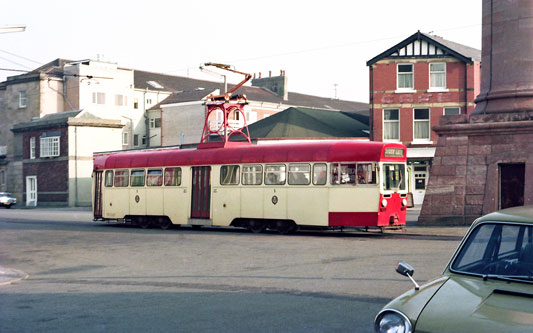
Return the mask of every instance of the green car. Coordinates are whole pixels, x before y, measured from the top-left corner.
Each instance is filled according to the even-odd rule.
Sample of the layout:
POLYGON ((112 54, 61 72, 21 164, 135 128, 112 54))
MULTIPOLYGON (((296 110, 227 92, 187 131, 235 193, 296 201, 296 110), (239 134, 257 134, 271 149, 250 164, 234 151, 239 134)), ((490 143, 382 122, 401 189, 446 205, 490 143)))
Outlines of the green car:
POLYGON ((420 287, 412 280, 413 270, 408 264, 400 262, 396 271, 410 278, 415 284, 415 288, 407 292, 388 303, 375 317, 375 332, 470 332, 533 332, 533 206, 510 208, 486 215, 476 220, 472 225, 445 269, 442 276, 420 287))

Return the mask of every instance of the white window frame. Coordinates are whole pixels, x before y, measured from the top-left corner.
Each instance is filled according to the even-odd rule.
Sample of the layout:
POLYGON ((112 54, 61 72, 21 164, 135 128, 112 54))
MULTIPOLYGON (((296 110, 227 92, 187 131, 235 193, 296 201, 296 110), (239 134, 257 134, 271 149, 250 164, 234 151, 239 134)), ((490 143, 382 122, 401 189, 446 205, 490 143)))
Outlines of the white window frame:
POLYGON ((20 91, 19 94, 19 108, 26 108, 27 106, 27 92, 25 91, 20 91))
POLYGON ((397 86, 396 84, 397 89, 396 92, 399 93, 413 93, 417 91, 414 88, 415 84, 414 79, 414 64, 412 63, 398 63, 396 67, 396 72, 397 86), (399 81, 400 75, 407 75, 409 74, 405 72, 401 74, 400 74, 399 70, 399 66, 404 66, 402 65, 407 65, 411 66, 411 70, 410 74, 412 78, 412 87, 399 87, 399 81))
POLYGON ((122 139, 122 145, 129 145, 129 132, 123 132, 122 139))
POLYGON ((106 97, 106 94, 103 92, 93 92, 92 95, 92 100, 93 104, 98 104, 103 105, 107 102, 105 101, 106 97))
POLYGON ((446 63, 439 62, 437 63, 430 63, 428 64, 429 68, 428 67, 429 75, 429 87, 428 92, 446 92, 448 91, 447 86, 446 63), (444 76, 444 86, 439 86, 433 87, 432 84, 431 75, 433 74, 443 74, 444 76), (432 71, 431 69, 432 65, 438 65, 436 64, 440 64, 444 65, 444 71, 432 71))
POLYGON ((152 129, 156 128, 160 128, 161 126, 161 121, 160 119, 162 118, 150 118, 149 123, 150 128, 152 129), (156 126, 156 120, 159 119, 159 126, 156 126))
POLYGON ((398 108, 394 108, 392 109, 383 109, 382 112, 382 140, 385 142, 400 142, 400 135, 401 137, 400 128, 400 109, 398 108), (396 139, 385 139, 385 123, 397 123, 398 131, 398 138, 396 139), (393 110, 397 110, 398 114, 398 120, 385 120, 385 111, 391 111, 393 110))
POLYGON ((127 96, 125 95, 119 94, 115 94, 115 105, 118 106, 127 106, 127 96))
POLYGON ((36 142, 35 137, 30 137, 30 159, 35 159, 36 157, 36 142))
POLYGON ((40 140, 40 157, 55 157, 60 156, 60 136, 52 136, 50 137, 41 137, 40 140))
POLYGON ((424 144, 431 143, 431 110, 429 107, 425 108, 423 107, 419 107, 421 108, 413 108, 413 114, 412 112, 413 122, 413 143, 420 143, 424 144), (426 138, 415 138, 415 126, 417 122, 427 122, 428 124, 428 137, 426 138), (416 110, 428 110, 428 119, 426 120, 419 120, 415 119, 415 114, 416 110))
POLYGON ((443 115, 445 115, 446 117, 447 113, 446 115, 446 110, 452 110, 450 109, 458 110, 458 113, 453 113, 450 115, 457 115, 461 114, 461 107, 444 107, 443 110, 443 115))

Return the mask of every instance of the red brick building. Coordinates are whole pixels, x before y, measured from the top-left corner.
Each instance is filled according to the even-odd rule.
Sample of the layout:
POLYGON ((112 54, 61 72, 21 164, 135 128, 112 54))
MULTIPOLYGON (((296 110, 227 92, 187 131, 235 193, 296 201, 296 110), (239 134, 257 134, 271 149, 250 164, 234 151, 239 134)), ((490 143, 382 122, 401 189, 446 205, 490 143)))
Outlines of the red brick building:
POLYGON ((422 204, 429 175, 429 167, 435 152, 438 136, 431 128, 439 124, 441 116, 463 114, 469 114, 474 108, 474 100, 480 90, 480 67, 481 51, 473 48, 449 41, 439 37, 418 32, 368 61, 370 80, 370 101, 371 109, 370 116, 371 140, 401 142, 408 147, 407 154, 408 162, 412 177, 410 186, 414 196, 414 203, 418 205, 422 204))

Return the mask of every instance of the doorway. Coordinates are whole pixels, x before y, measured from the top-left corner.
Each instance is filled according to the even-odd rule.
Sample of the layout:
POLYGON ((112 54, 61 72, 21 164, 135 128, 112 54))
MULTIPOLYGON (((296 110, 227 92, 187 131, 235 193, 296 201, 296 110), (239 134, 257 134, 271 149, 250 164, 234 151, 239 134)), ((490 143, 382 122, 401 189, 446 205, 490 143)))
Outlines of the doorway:
POLYGON ((26 179, 26 206, 31 206, 33 207, 37 206, 37 176, 27 176, 26 179))
POLYGON ((524 195, 525 173, 525 163, 515 163, 511 164, 499 164, 499 203, 500 209, 524 205, 524 195))
POLYGON ((197 218, 210 219, 210 171, 212 169, 208 166, 201 167, 192 167, 192 183, 191 214, 191 218, 197 218))

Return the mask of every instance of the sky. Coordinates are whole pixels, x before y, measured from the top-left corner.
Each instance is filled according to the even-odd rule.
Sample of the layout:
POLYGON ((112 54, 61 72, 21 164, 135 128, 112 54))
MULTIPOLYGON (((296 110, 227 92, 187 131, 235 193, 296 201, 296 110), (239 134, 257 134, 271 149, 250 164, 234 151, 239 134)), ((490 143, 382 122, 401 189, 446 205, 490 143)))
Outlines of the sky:
MULTIPOLYGON (((350 0, 308 1, 293 0, 245 1, 177 0, 173 1, 101 0, 78 1, 74 0, 0 0, 0 26, 24 24, 27 30, 17 33, 0 33, 0 68, 30 70, 58 58, 73 60, 90 59, 114 62, 121 67, 222 82, 221 76, 201 72, 198 67, 207 61, 232 65, 236 70, 268 76, 269 70, 275 76, 285 69, 289 91, 367 103, 369 94, 369 79, 367 61, 418 31, 435 34, 449 40, 481 49, 481 0, 374 0, 370 1, 350 0)), ((20 73, 0 70, 0 80, 20 73)), ((243 78, 239 75, 228 75, 228 82, 237 83, 243 78)))

